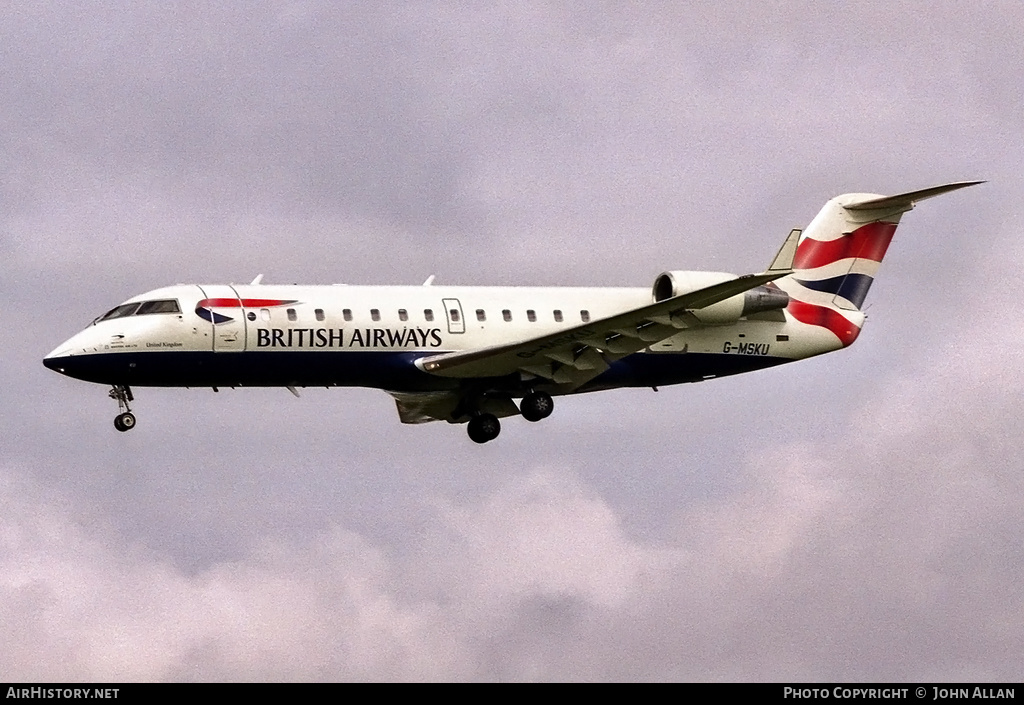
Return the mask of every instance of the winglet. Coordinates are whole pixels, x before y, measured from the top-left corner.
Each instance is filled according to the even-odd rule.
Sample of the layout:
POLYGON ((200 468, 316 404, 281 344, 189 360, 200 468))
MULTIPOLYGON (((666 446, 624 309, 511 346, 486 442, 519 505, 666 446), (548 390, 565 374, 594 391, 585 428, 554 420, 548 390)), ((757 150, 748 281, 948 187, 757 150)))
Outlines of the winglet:
POLYGON ((802 229, 793 229, 780 249, 769 267, 765 273, 784 272, 788 272, 792 271, 795 256, 802 229))
POLYGON ((856 211, 890 209, 910 210, 916 202, 922 200, 970 186, 986 182, 982 181, 973 181, 957 182, 892 196, 880 197, 844 205, 847 210, 856 211))

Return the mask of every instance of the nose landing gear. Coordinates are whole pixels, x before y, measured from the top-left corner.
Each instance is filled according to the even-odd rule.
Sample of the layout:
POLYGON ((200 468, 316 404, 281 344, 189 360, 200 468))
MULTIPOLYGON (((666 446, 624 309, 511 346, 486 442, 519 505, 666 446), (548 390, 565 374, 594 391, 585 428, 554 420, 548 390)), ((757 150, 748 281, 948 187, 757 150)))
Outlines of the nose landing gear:
POLYGON ((109 394, 110 398, 115 399, 118 403, 120 413, 114 418, 114 425, 117 430, 121 432, 125 432, 130 430, 136 426, 136 418, 131 412, 129 404, 134 398, 130 387, 122 385, 114 385, 109 394))

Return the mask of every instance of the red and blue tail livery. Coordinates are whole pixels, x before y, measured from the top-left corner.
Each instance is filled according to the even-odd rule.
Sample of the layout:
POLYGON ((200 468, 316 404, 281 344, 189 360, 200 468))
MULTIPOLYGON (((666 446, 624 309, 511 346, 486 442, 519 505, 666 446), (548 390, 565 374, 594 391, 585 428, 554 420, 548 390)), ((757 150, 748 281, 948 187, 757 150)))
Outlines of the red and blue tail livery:
POLYGON ((902 215, 913 208, 915 202, 980 182, 963 182, 887 197, 870 194, 848 194, 831 199, 802 233, 793 262, 794 274, 778 283, 792 298, 786 312, 801 323, 827 330, 846 348, 856 340, 865 319, 862 309, 869 290, 892 240, 902 215))
POLYGON ((533 423, 552 414, 555 397, 627 387, 659 387, 755 371, 845 348, 857 339, 865 319, 863 305, 902 216, 919 201, 981 182, 960 182, 892 196, 852 193, 832 198, 804 230, 792 230, 766 271, 748 274, 671 270, 657 276, 651 288, 434 286, 432 276, 421 286, 265 286, 259 276, 251 285, 176 285, 136 296, 106 313, 44 357, 45 366, 70 377, 107 385, 120 408, 114 426, 123 432, 135 427, 133 387, 285 387, 298 396, 298 387, 377 387, 393 396, 402 423, 466 423, 470 439, 481 444, 498 437, 501 418, 519 416, 533 423))

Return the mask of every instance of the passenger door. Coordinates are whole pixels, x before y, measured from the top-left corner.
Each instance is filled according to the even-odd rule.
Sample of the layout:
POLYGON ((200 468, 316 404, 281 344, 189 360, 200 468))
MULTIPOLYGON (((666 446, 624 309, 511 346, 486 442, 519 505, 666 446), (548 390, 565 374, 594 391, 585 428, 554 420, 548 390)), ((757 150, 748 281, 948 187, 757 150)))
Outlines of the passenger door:
POLYGON ((197 313, 212 324, 213 352, 237 352, 245 350, 247 322, 242 304, 236 291, 230 285, 209 285, 200 287, 203 292, 204 298, 197 307, 197 313))
POLYGON ((465 323, 461 305, 458 299, 450 298, 442 299, 448 326, 448 332, 452 334, 461 334, 465 332, 465 323))

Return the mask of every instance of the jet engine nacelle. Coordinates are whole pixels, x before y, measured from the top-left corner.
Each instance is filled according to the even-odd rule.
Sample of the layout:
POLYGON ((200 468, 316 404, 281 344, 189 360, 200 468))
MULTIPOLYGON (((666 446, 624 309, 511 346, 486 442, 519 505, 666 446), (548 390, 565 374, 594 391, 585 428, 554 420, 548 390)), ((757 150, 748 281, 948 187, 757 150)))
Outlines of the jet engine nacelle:
MULTIPOLYGON (((789 295, 770 284, 757 287, 709 306, 690 310, 696 318, 706 325, 724 325, 733 323, 742 317, 757 313, 785 308, 789 303, 789 295)), ((720 283, 737 279, 736 275, 717 272, 669 271, 661 274, 656 278, 653 288, 653 298, 655 302, 688 293, 720 283)))

